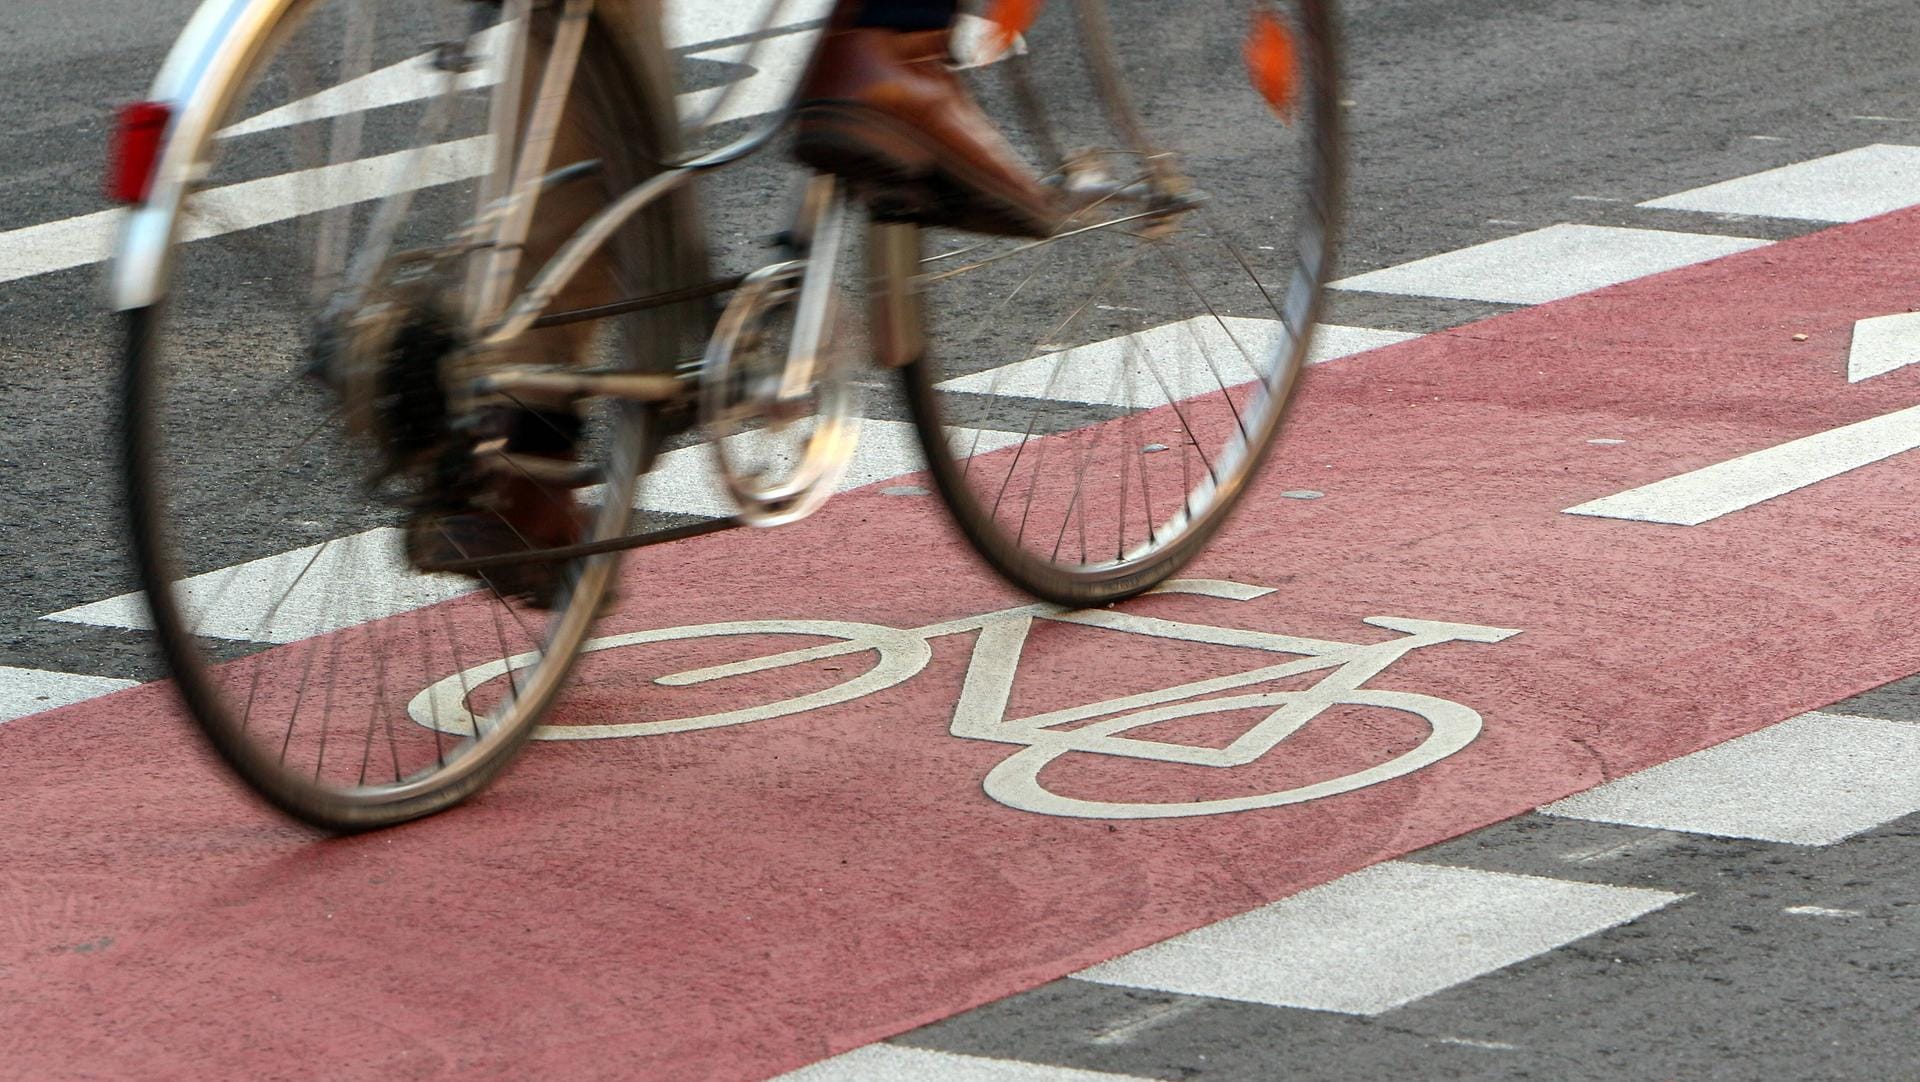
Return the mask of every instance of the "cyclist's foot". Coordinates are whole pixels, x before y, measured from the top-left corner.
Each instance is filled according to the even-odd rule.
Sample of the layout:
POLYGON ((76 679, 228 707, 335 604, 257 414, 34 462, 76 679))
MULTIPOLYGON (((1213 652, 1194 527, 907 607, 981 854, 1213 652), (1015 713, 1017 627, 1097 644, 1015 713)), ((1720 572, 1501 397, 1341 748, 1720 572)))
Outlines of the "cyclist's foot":
MULTIPOLYGON (((408 558, 421 570, 453 569, 476 559, 507 556, 576 544, 584 535, 583 510, 576 505, 572 488, 561 480, 574 461, 570 439, 549 436, 536 447, 526 447, 524 438, 510 435, 504 444, 522 465, 491 480, 464 506, 452 510, 422 511, 409 523, 406 540, 408 558)), ((521 600, 535 608, 549 608, 557 602, 563 586, 564 561, 534 560, 497 565, 467 573, 505 598, 521 600)), ((555 415, 517 411, 506 420, 517 435, 539 428, 552 428, 555 415)))
POLYGON ((798 94, 795 155, 805 165, 846 179, 864 193, 876 218, 911 221, 999 235, 1043 237, 1053 233, 1060 218, 1053 200, 983 112, 949 65, 948 30, 908 31, 862 27, 830 29, 823 37, 798 94))

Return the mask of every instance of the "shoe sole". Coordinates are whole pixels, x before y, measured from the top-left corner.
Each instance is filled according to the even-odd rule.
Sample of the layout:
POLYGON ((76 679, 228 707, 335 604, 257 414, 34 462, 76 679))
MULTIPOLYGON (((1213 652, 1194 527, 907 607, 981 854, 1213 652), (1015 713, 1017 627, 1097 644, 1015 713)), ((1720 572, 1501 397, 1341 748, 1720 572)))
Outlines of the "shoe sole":
POLYGON ((832 103, 811 103, 800 106, 795 113, 795 157, 808 167, 844 178, 867 203, 874 220, 905 221, 1003 236, 1043 238, 1054 234, 1058 218, 1009 189, 1005 183, 952 154, 917 130, 866 106, 832 103))

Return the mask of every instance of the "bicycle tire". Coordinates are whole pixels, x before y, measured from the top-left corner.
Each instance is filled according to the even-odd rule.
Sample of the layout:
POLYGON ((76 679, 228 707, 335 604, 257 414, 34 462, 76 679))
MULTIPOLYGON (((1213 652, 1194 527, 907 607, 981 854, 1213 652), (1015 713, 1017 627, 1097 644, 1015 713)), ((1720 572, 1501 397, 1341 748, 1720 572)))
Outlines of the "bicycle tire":
MULTIPOLYGON (((1295 190, 1288 235, 1269 238, 1299 258, 1291 267, 1254 269, 1227 229, 1216 230, 1228 276, 1237 262, 1254 288, 1237 285, 1243 310, 1286 330, 1272 333, 1269 362, 1249 383, 1228 385, 1211 355, 1204 358, 1218 391, 1218 399, 1199 407, 1187 374, 1177 370, 1170 382, 1152 356, 1176 327, 1194 340, 1185 364, 1223 337, 1252 365, 1238 318, 1200 291, 1201 277, 1169 255, 1155 285, 1147 273, 1125 268, 1131 282, 1102 282, 1094 288, 1124 289, 1144 313, 1132 329, 1113 318, 1088 318, 1090 296, 1057 327, 1043 320, 1028 354, 1010 354, 988 369, 978 369, 978 354, 1028 340, 996 327, 957 337, 937 324, 918 337, 922 348, 901 366, 905 397, 937 491, 965 539, 995 572, 1036 596, 1071 607, 1099 606, 1139 594, 1179 571, 1220 531, 1273 450, 1304 369, 1332 269, 1339 214, 1344 140, 1339 100, 1338 53, 1332 0, 1301 0, 1284 5, 1283 17, 1300 70, 1297 120, 1286 146, 1301 159, 1282 168, 1295 190), (1096 516, 1086 480, 1092 456, 1101 455, 1108 483, 1117 468, 1119 497, 1101 528, 1118 527, 1111 554, 1088 554, 1089 524, 1096 516), (1184 506, 1160 518, 1146 480, 1150 467, 1169 477, 1148 455, 1178 443, 1184 506), (1062 382, 1088 381, 1066 369, 1084 351, 1090 365, 1114 367, 1114 387, 1076 390, 1077 400, 1055 392, 1062 382), (1187 410, 1219 413, 1222 400, 1240 432, 1223 425, 1222 445, 1210 458, 1187 410), (1040 478, 1051 447, 1077 448, 1080 472, 1070 496, 1061 489, 1065 482, 1040 478), (1109 453, 1098 448, 1106 433, 1143 422, 1163 435, 1140 437, 1109 453), (1143 536, 1129 540, 1135 511, 1128 490, 1129 470, 1138 471, 1143 536), (1285 273, 1284 297, 1272 295, 1262 277, 1285 273), (1164 298, 1191 290, 1197 299, 1185 310, 1164 298), (1062 555, 1077 522, 1081 552, 1062 555), (1045 490, 1055 506, 1036 508, 1035 494, 1045 490), (1027 492, 1024 506, 1007 507, 1023 484, 1027 492), (1110 362, 1100 350, 1137 350, 1110 362), (1085 415, 1084 427, 1067 427, 1076 408, 1085 415), (1122 371, 1128 381, 1125 395, 1117 393, 1122 371), (1050 376, 1041 370, 1050 355, 1055 358, 1050 376), (1210 475, 1189 486, 1189 472, 1210 475), (1257 399, 1244 386, 1264 387, 1257 399), (1030 416, 1021 432, 1021 410, 1030 416)), ((1132 102, 1140 86, 1126 86, 1129 74, 1166 80, 1170 96, 1187 86, 1145 45, 1122 56, 1101 0, 1079 0, 1078 11, 1091 95, 1123 146, 1110 155, 1119 160, 1129 148, 1150 162, 1169 153, 1189 162, 1205 157, 1182 146, 1148 141, 1145 130, 1192 132, 1201 129, 1170 106, 1162 126, 1142 121, 1132 102)), ((922 256, 918 274, 899 271, 899 261, 875 261, 890 271, 879 277, 878 308, 889 313, 926 308, 934 322, 959 312, 986 312, 977 323, 1020 318, 1022 308, 1042 310, 1042 302, 1011 304, 1035 279, 1064 288, 1071 275, 1041 277, 1037 268, 997 302, 989 294, 921 300, 957 274, 941 262, 984 246, 948 239, 944 251, 922 256)), ((1053 51, 1035 63, 1020 55, 1002 66, 1030 73, 1011 76, 1003 126, 1016 130, 1049 88, 1031 81, 1054 67, 1064 43, 1056 32, 1053 51)), ((1194 45, 1191 31, 1171 27, 1163 12, 1149 30, 1175 39, 1167 55, 1197 56, 1220 47, 1194 45)), ((1018 245, 977 256, 961 270, 985 276, 996 259, 1027 258, 1018 245)), ((1024 150, 1043 163, 1046 140, 1030 134, 1047 123, 1028 119, 1024 150)), ((1211 152, 1224 175, 1237 176, 1243 164, 1217 148, 1211 152)), ((1041 252, 1083 242, 1069 229, 1059 239, 1031 247, 1041 252)), ((1158 5, 1128 5, 1137 26, 1158 5)), ((1204 205, 1180 221, 1198 221, 1213 208, 1204 205)), ((1172 248, 1149 238, 1137 251, 1172 248)), ((1096 222, 1087 236, 1116 235, 1096 222)), ((1107 217, 1129 222, 1117 209, 1107 217)), ((1195 236, 1216 232, 1204 225, 1195 236)))
MULTIPOLYGON (((287 365, 249 382, 250 372, 208 374, 186 350, 173 349, 170 320, 185 333, 206 315, 191 305, 196 267, 227 256, 206 238, 189 247, 196 199, 216 182, 209 179, 180 187, 180 198, 167 208, 167 277, 155 301, 126 311, 120 461, 135 568, 146 593, 153 632, 189 715, 220 757, 259 797, 290 816, 327 831, 348 832, 383 827, 440 811, 482 790, 515 756, 560 691, 618 574, 619 553, 594 556, 567 565, 566 587, 542 628, 496 593, 449 614, 462 600, 441 600, 386 619, 327 630, 277 644, 272 622, 331 544, 344 546, 337 578, 352 578, 364 531, 340 540, 337 533, 380 521, 370 497, 356 505, 350 478, 332 457, 352 441, 323 410, 319 426, 277 461, 263 455, 255 471, 231 464, 195 471, 169 454, 195 427, 180 410, 210 382, 228 384, 230 397, 254 384, 274 390, 270 405, 286 406, 300 377, 287 365), (245 544, 210 536, 211 516, 190 511, 185 493, 202 483, 253 494, 316 457, 323 468, 304 510, 323 521, 299 523, 295 507, 273 506, 290 524, 320 527, 326 535, 284 593, 267 608, 253 635, 208 634, 208 618, 228 587, 209 598, 194 593, 193 575, 224 566, 230 583, 245 565, 224 564, 236 548, 284 545, 276 531, 253 524, 245 544), (433 671, 436 633, 458 663, 463 620, 498 601, 489 612, 503 651, 508 621, 540 651, 542 659, 522 681, 514 678, 482 726, 449 748, 436 731, 430 751, 384 708, 389 667, 412 649, 424 673, 433 671), (341 661, 376 667, 380 686, 366 715, 366 734, 357 778, 351 760, 328 762, 329 726, 345 725, 351 704, 368 694, 366 669, 351 686, 345 673, 309 702, 306 679, 323 649, 330 667, 341 661), (277 749, 259 736, 254 707, 283 694, 263 676, 303 649, 305 658, 277 749), (289 760, 303 706, 320 717, 312 764, 289 760), (424 614, 417 632, 355 646, 351 637, 424 614), (392 779, 368 780, 381 725, 394 770, 392 779), (401 762, 401 743, 421 761, 401 762)), ((662 79, 635 67, 666 56, 658 39, 616 43, 597 19, 589 27, 577 86, 591 87, 596 116, 617 118, 632 155, 619 169, 652 171, 671 158, 678 129, 673 100, 662 79)), ((317 26, 329 0, 288 0, 266 13, 253 50, 222 84, 205 88, 220 105, 221 123, 233 124, 251 94, 298 82, 273 68, 303 31, 317 26)), ((615 405, 596 444, 607 468, 605 495, 588 528, 588 539, 612 538, 626 532, 639 471, 658 436, 647 410, 615 405)), ((650 244, 648 273, 685 273, 694 255, 678 243, 692 217, 690 203, 666 202, 630 227, 650 244)), ((218 177, 220 124, 211 124, 185 160, 204 164, 206 178, 218 177)), ((358 581, 326 585, 326 599, 357 604, 358 581)), ((378 17, 405 22, 400 5, 384 5, 378 17)), ((393 105, 364 122, 368 131, 389 120, 393 105)), ((308 755, 316 738, 302 730, 297 754, 308 755)), ((260 331, 261 352, 271 356, 276 339, 260 331)), ((296 140, 313 120, 289 125, 296 140)), ((237 248, 256 232, 234 231, 237 248)), ((371 213, 350 204, 346 218, 371 213)))

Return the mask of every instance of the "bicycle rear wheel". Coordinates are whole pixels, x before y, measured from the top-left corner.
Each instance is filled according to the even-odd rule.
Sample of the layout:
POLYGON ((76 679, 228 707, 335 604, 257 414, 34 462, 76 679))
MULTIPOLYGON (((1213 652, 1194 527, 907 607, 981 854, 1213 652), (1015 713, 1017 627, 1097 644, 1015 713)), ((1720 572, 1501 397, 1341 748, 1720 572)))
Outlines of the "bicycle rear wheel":
MULTIPOLYGON (((471 440, 456 435, 446 365, 470 331, 462 311, 468 252, 454 241, 484 203, 493 145, 490 99, 513 36, 498 7, 455 0, 291 0, 251 5, 263 23, 224 82, 200 90, 218 112, 190 156, 198 176, 140 214, 165 213, 170 246, 160 301, 129 310, 123 409, 123 464, 135 556, 157 639, 193 719, 232 768, 260 795, 289 814, 330 831, 375 828, 438 811, 478 791, 510 760, 559 691, 617 576, 617 553, 574 560, 544 610, 503 594, 489 579, 420 572, 405 553, 404 533, 471 440), (417 690, 486 659, 532 654, 510 677, 467 689, 460 729, 411 722, 406 705, 417 690)), ((574 91, 619 130, 629 154, 574 182, 617 191, 670 155, 678 129, 672 105, 635 71, 633 42, 615 42, 597 20, 590 24, 574 91)), ((582 446, 606 484, 597 506, 581 506, 588 541, 623 535, 652 432, 644 409, 608 402, 587 409, 582 446)), ((682 348, 655 312, 628 340, 600 342, 602 363, 659 372, 682 348)), ((674 252, 664 206, 622 241, 674 252)), ((626 289, 673 284, 671 261, 620 265, 651 280, 621 283, 626 289)))
POLYGON ((903 368, 907 398, 938 489, 967 539, 998 572, 1037 596, 1072 606, 1098 605, 1142 592, 1175 572, 1220 528, 1273 445, 1306 363, 1332 262, 1340 193, 1341 132, 1332 0, 1305 0, 1247 5, 1169 5, 1143 0, 1081 0, 1051 6, 1004 60, 975 72, 975 94, 1073 212, 1053 238, 1036 243, 927 231, 920 253, 877 260, 880 312, 930 311, 924 346, 903 368))

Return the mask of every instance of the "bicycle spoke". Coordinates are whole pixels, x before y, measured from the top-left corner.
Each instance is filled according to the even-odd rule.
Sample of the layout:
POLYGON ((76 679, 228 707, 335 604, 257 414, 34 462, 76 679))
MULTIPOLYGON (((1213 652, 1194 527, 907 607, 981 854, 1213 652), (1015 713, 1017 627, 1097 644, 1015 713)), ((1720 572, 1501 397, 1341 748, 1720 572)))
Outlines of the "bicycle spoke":
POLYGON ((1232 44, 1245 36, 1229 12, 1201 6, 1173 21, 1139 9, 1082 1, 1038 16, 1022 40, 1048 79, 1044 101, 1015 85, 975 95, 1022 152, 1051 166, 1060 196, 1087 204, 1049 238, 997 242, 935 234, 920 274, 885 283, 937 311, 994 312, 996 325, 984 332, 933 324, 926 361, 906 369, 914 415, 939 489, 970 541, 994 567, 1022 587, 1063 605, 1099 604, 1144 589, 1175 571, 1223 521, 1277 433, 1330 261, 1339 118, 1327 10, 1301 0, 1272 0, 1273 16, 1286 24, 1296 82, 1283 110, 1252 85, 1232 44), (1006 341, 1032 338, 1051 347, 985 375, 970 360, 1006 341), (1258 232, 1288 285, 1284 298, 1269 289, 1258 266, 1231 239, 1258 232), (1100 283, 1097 312, 1080 311, 1082 283, 1107 278, 1118 254, 1122 273, 1100 283), (981 418, 1015 436, 1000 447, 981 433, 981 418), (1088 426, 1106 438, 1065 434, 1088 426), (1065 159, 1047 147, 1078 147, 1065 159))
MULTIPOLYGON (((465 796, 504 765, 557 694, 610 583, 613 556, 554 567, 562 586, 547 612, 505 596, 503 575, 464 582, 420 571, 410 545, 435 538, 437 517, 499 508, 492 478, 468 474, 454 351, 390 337, 467 310, 466 266, 488 178, 452 158, 501 148, 520 121, 517 89, 505 114, 481 117, 481 91, 518 67, 528 35, 539 68, 550 15, 517 0, 506 11, 462 0, 319 0, 268 11, 245 65, 211 96, 232 106, 209 124, 172 226, 170 298, 129 350, 128 470, 146 590, 195 720, 251 786, 283 808, 328 829, 358 829, 426 814, 465 796), (457 672, 459 701, 415 692, 457 672), (306 374, 319 348, 332 364, 321 381, 306 374)), ((570 19, 593 109, 616 109, 622 140, 592 155, 605 169, 567 183, 607 185, 675 156, 673 103, 634 81, 623 51, 650 45, 599 40, 597 24, 570 19)), ((586 404, 582 461, 608 478, 583 540, 603 543, 623 533, 649 414, 586 404)), ((694 259, 663 255, 693 235, 663 207, 636 215, 617 242, 648 254, 620 267, 622 294, 673 296, 717 276, 694 259)), ((643 360, 685 337, 698 306, 682 303, 629 317, 648 332, 628 345, 643 360)), ((516 513, 488 524, 504 536, 536 532, 516 513)), ((606 288, 598 263, 583 273, 582 290, 606 288)), ((571 515, 573 494, 540 488, 571 515)), ((550 253, 527 249, 525 261, 536 270, 550 253)))

